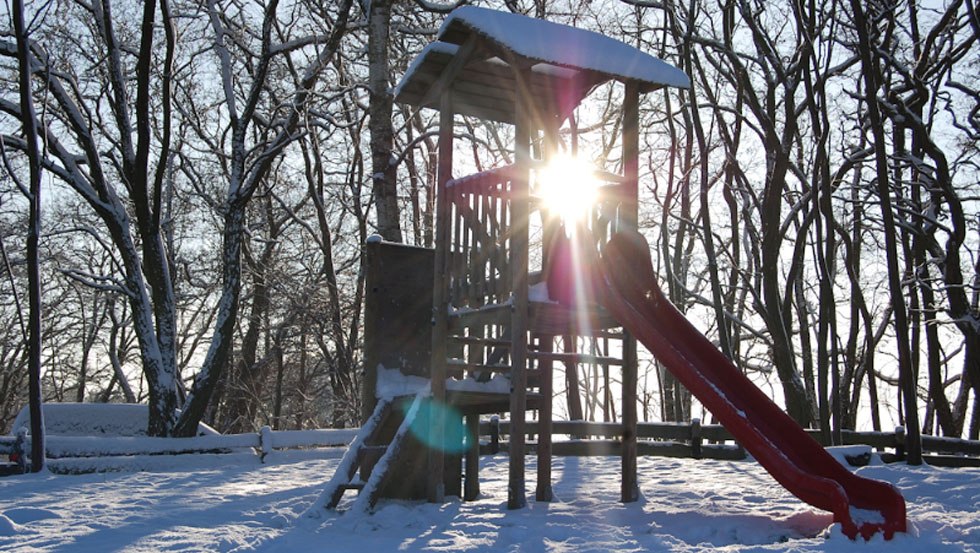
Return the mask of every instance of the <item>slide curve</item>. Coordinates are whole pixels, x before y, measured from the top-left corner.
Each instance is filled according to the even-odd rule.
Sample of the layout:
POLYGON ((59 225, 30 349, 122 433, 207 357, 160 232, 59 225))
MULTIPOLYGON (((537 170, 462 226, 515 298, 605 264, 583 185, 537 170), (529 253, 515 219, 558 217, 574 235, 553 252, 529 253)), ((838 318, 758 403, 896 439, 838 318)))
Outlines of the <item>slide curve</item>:
POLYGON ((859 534, 867 539, 880 530, 886 539, 906 530, 906 504, 899 491, 891 484, 858 476, 843 466, 743 374, 669 302, 658 286, 646 241, 637 233, 617 233, 604 247, 593 275, 596 300, 710 410, 738 441, 783 487, 808 504, 833 513, 835 522, 842 524, 843 533, 853 539, 859 534))

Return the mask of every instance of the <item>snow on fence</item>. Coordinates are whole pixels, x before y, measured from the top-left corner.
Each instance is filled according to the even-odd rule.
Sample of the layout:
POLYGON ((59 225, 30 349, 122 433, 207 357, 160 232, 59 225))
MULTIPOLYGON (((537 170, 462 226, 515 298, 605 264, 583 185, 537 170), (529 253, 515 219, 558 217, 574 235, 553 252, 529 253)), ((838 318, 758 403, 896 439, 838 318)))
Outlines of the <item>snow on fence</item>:
MULTIPOLYGON (((258 433, 201 436, 180 438, 97 436, 69 436, 49 435, 45 437, 46 454, 51 472, 87 472, 139 468, 146 465, 179 464, 177 459, 161 463, 160 458, 165 456, 206 455, 235 455, 263 459, 275 450, 307 448, 346 447, 356 435, 358 429, 331 429, 284 431, 274 431, 264 426, 258 433)), ((20 440, 13 436, 0 436, 0 455, 24 457, 24 453, 30 451, 30 436, 20 440)))
MULTIPOLYGON (((702 425, 699 419, 694 419, 689 423, 637 423, 638 455, 648 455, 729 460, 746 459, 746 452, 722 425, 702 425)), ((553 455, 585 456, 592 455, 619 455, 622 426, 618 423, 582 421, 554 421, 552 425, 553 455)), ((957 467, 967 466, 980 467, 980 441, 922 435, 922 442, 925 461, 931 465, 957 467)), ((847 430, 841 431, 843 446, 862 445, 879 450, 884 461, 889 462, 905 460, 905 427, 898 426, 894 432, 862 432, 847 430)), ((504 439, 509 433, 509 421, 493 418, 480 424, 480 434, 486 438, 483 451, 489 453, 506 451, 508 444, 504 439)), ((539 429, 537 421, 527 421, 528 449, 533 450, 539 429)), ((821 443, 820 430, 807 429, 808 434, 821 443)))

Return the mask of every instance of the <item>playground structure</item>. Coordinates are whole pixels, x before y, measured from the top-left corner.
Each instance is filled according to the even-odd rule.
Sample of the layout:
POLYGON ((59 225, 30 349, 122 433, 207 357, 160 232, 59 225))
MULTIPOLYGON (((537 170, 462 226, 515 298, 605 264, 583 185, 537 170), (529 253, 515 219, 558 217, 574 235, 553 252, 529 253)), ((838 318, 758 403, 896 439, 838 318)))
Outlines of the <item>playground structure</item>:
POLYGON ((664 298, 658 289, 646 242, 637 234, 640 95, 668 86, 688 87, 685 73, 618 41, 587 31, 512 14, 465 6, 454 11, 405 75, 396 92, 396 101, 440 110, 435 250, 372 241, 368 246, 365 325, 364 425, 328 486, 328 508, 337 507, 346 489, 360 492, 355 504, 368 509, 382 496, 440 501, 448 494, 471 500, 480 495, 477 430, 481 414, 510 412, 508 509, 525 506, 525 423, 528 410, 538 411, 536 500, 551 501, 552 372, 556 363, 565 364, 566 373, 585 363, 621 367, 621 500, 638 500, 636 453, 637 338, 701 400, 782 485, 806 502, 833 513, 847 535, 869 537, 880 529, 887 538, 905 529, 905 501, 890 485, 857 477, 840 465, 746 378, 664 298), (599 198, 582 222, 565 229, 560 216, 540 199, 544 170, 560 151, 559 129, 573 111, 595 87, 611 82, 623 89, 621 174, 595 172, 603 183, 599 198), (460 178, 453 178, 453 121, 460 114, 514 125, 514 164, 460 178), (599 352, 581 347, 582 338, 600 345, 599 352))

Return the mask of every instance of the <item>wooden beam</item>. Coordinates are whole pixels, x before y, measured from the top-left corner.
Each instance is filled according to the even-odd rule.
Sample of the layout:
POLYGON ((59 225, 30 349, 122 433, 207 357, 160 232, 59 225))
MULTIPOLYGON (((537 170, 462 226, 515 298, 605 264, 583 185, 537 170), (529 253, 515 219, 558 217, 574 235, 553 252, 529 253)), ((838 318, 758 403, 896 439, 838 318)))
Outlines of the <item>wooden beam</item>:
MULTIPOLYGON (((512 281, 511 344, 511 359, 512 363, 510 407, 512 428, 515 441, 509 455, 508 509, 518 509, 526 506, 525 487, 525 426, 527 401, 527 374, 528 286, 529 208, 529 171, 531 163, 530 142, 532 115, 528 113, 527 96, 518 93, 515 109, 516 116, 515 133, 515 158, 517 171, 511 182, 512 187, 510 259, 512 281)), ((515 78, 522 81, 521 70, 515 67, 515 78)))
MULTIPOLYGON (((436 241, 433 286, 432 342, 431 385, 433 402, 444 402, 446 393, 448 312, 448 259, 450 215, 446 187, 452 176, 453 152, 453 130, 454 118, 451 91, 447 90, 442 94, 440 105, 439 154, 437 174, 436 209, 436 241)), ((445 462, 444 453, 438 448, 431 446, 428 450, 428 469, 426 481, 426 492, 429 502, 443 502, 445 491, 443 477, 445 462)), ((430 418, 430 431, 433 436, 444 436, 445 421, 441 415, 443 409, 434 409, 430 418)))
MULTIPOLYGON (((624 331, 623 348, 622 414, 623 421, 621 498, 623 502, 632 502, 640 498, 637 477, 637 393, 638 375, 637 340, 629 333, 624 331)), ((623 112, 623 149, 625 198, 621 210, 620 217, 629 228, 634 230, 638 229, 638 179, 639 157, 639 88, 635 82, 626 82, 623 112)))
MULTIPOLYGON (((558 115, 552 112, 542 113, 542 107, 546 107, 547 102, 540 102, 540 95, 533 90, 533 75, 531 68, 534 62, 518 57, 512 52, 508 51, 502 53, 506 62, 511 66, 514 78, 516 95, 515 126, 527 126, 527 136, 530 143, 531 133, 536 133, 538 129, 552 127, 551 121, 558 115)), ((527 168, 531 167, 532 157, 528 147, 527 162, 527 168)))
POLYGON ((433 84, 420 103, 420 105, 425 105, 438 99, 442 101, 445 92, 449 90, 453 82, 462 70, 471 59, 478 48, 480 39, 476 33, 470 35, 458 49, 456 53, 451 60, 443 69, 439 77, 433 84))
POLYGON ((638 211, 638 190, 639 146, 639 91, 636 83, 628 82, 625 87, 623 107, 623 116, 622 139, 624 173, 623 184, 624 193, 623 197, 624 203, 621 207, 620 217, 629 228, 637 231, 638 211))

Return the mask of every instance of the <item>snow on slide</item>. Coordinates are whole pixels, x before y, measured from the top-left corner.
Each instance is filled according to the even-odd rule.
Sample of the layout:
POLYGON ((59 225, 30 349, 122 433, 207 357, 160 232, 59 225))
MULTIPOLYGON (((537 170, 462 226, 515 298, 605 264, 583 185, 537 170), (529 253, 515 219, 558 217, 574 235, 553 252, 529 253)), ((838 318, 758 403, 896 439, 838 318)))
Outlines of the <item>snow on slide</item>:
POLYGON ((840 464, 777 405, 747 378, 669 302, 657 285, 647 243, 639 234, 615 234, 604 248, 598 264, 596 299, 700 400, 771 475, 789 491, 808 504, 833 513, 845 534, 853 539, 859 534, 867 539, 880 530, 887 539, 906 530, 905 502, 898 490, 890 484, 858 476, 840 464))

